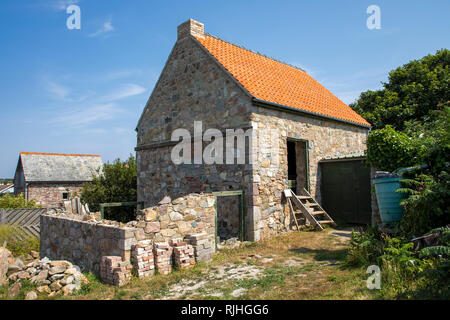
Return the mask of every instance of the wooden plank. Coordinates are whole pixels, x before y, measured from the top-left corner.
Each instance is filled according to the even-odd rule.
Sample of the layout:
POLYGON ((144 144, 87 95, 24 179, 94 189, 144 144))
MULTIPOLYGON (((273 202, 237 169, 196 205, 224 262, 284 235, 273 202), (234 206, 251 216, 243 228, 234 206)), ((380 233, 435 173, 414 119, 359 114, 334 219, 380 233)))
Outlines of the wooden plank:
POLYGON ((292 195, 291 191, 290 189, 286 189, 282 192, 284 192, 284 196, 287 198, 291 197, 292 195))
MULTIPOLYGON (((316 202, 317 206, 319 210, 324 212, 324 215, 327 220, 329 220, 333 221, 332 225, 334 226, 338 226, 337 225, 334 221, 322 207, 316 202)), ((305 193, 309 196, 311 196, 307 190, 305 189, 303 189, 304 194, 305 193)))
POLYGON ((40 215, 46 212, 46 209, 9 209, 2 211, 1 224, 10 225, 14 230, 13 238, 18 240, 22 240, 33 237, 39 237, 40 231, 40 215))
POLYGON ((296 225, 297 227, 297 231, 299 228, 299 227, 295 211, 294 211, 291 201, 291 197, 290 197, 288 198, 287 198, 290 208, 291 212, 293 213, 293 217, 296 225))
POLYGON ((332 220, 319 220, 318 222, 321 224, 334 224, 334 221, 332 220))
POLYGON ((294 196, 290 199, 292 199, 294 204, 298 207, 309 222, 316 228, 320 230, 323 230, 323 228, 316 220, 311 214, 308 209, 293 192, 292 192, 294 196))
POLYGON ((237 190, 233 191, 227 191, 213 192, 211 193, 215 196, 225 196, 242 195, 243 193, 243 191, 241 190, 237 190))
POLYGON ((132 206, 137 205, 142 203, 144 202, 115 202, 111 203, 103 203, 99 205, 105 207, 103 208, 109 207, 113 207, 128 206, 132 206))

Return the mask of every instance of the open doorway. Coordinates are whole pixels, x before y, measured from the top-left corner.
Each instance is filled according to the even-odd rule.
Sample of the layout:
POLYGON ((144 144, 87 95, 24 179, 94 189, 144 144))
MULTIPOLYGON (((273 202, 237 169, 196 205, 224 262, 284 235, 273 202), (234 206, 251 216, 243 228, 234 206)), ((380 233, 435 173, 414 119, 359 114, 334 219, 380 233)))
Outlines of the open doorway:
POLYGON ((222 242, 234 238, 237 240, 243 241, 245 237, 244 234, 244 218, 245 214, 244 197, 244 193, 241 189, 236 191, 232 191, 212 192, 216 197, 216 215, 215 219, 216 229, 216 241, 222 242))
POLYGON ((308 142, 304 140, 292 139, 288 138, 287 143, 288 176, 288 184, 291 189, 297 194, 304 188, 309 191, 308 160, 308 142))

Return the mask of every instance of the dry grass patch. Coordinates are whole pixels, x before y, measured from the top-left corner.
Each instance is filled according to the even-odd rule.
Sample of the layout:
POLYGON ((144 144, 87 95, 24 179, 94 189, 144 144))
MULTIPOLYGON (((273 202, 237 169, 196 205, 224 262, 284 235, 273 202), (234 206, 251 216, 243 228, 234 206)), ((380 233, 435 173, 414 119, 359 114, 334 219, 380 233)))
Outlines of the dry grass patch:
POLYGON ((217 253, 211 264, 199 264, 188 270, 175 271, 168 275, 156 275, 147 279, 133 279, 130 283, 120 288, 102 284, 98 280, 91 281, 91 287, 71 299, 367 299, 374 298, 374 294, 365 288, 365 270, 343 267, 347 252, 349 230, 327 229, 321 232, 305 231, 287 233, 274 238, 256 243, 249 243, 234 249, 224 249, 217 253))

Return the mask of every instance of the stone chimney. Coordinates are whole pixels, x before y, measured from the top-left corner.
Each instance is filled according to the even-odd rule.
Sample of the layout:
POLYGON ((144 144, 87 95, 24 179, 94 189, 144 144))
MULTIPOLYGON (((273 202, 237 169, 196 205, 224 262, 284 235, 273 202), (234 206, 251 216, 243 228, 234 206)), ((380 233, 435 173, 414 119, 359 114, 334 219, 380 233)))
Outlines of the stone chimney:
POLYGON ((178 26, 177 30, 178 36, 178 40, 181 40, 191 35, 191 36, 200 37, 204 38, 204 24, 199 22, 192 19, 190 19, 178 26))

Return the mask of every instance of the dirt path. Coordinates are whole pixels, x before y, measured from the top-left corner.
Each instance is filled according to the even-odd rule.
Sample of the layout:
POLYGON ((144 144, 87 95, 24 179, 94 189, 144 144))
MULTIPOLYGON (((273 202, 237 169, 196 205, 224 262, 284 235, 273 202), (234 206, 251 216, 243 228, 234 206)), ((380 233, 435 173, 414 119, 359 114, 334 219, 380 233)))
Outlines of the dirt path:
POLYGON ((275 238, 269 241, 254 243, 238 248, 219 251, 213 263, 205 267, 194 276, 187 276, 168 284, 157 296, 151 291, 143 295, 143 299, 230 299, 241 298, 294 299, 312 296, 327 298, 327 293, 338 281, 339 277, 345 277, 346 273, 341 267, 351 235, 352 229, 327 229, 321 232, 293 232, 275 238))

